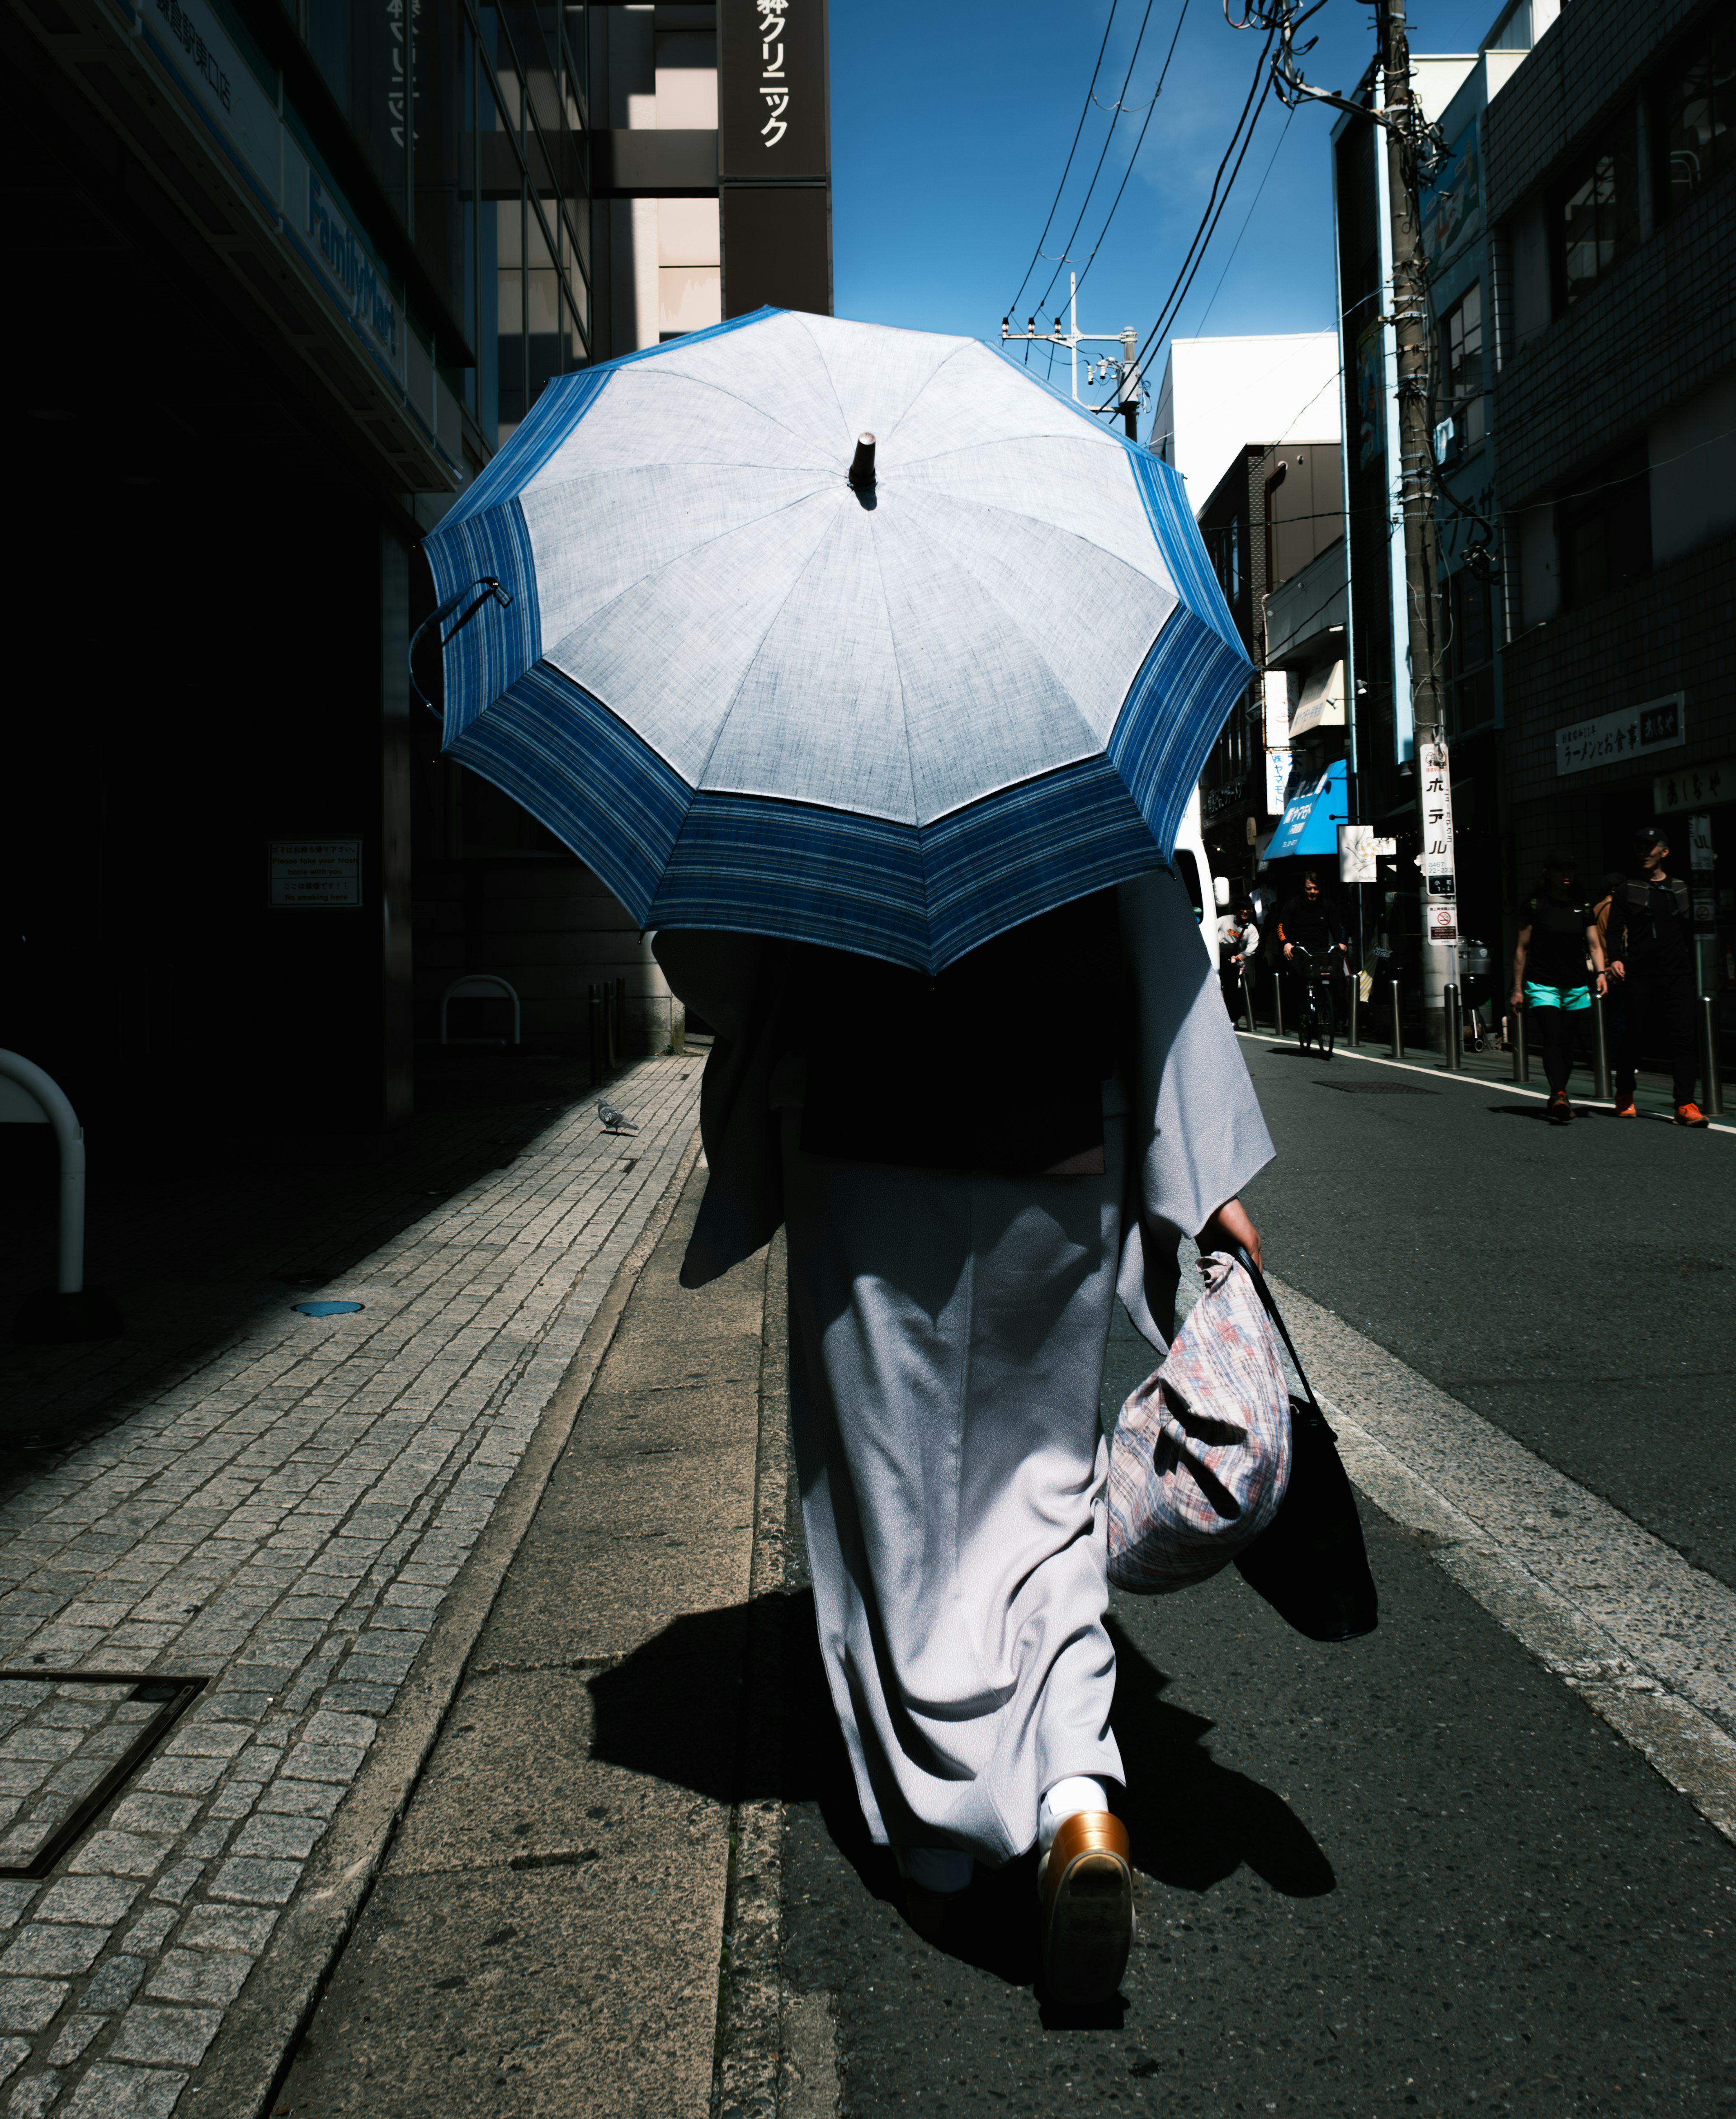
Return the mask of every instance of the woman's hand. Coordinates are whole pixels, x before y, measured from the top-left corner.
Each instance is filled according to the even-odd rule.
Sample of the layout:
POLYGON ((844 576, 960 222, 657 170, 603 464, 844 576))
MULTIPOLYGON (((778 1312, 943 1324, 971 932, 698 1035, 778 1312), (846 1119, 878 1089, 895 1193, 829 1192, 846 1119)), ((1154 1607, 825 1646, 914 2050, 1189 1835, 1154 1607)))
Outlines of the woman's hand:
POLYGON ((1516 986, 1510 997, 1510 1006, 1516 1011, 1521 1009, 1523 1004, 1523 991, 1516 986))
POLYGON ((1201 1254, 1215 1250, 1232 1250, 1238 1245, 1246 1249, 1257 1267, 1263 1267, 1261 1237, 1238 1199, 1233 1199, 1220 1207, 1202 1227, 1195 1240, 1201 1254))
POLYGON ((1609 981, 1607 974, 1603 971, 1599 971, 1596 976, 1595 990, 1600 998, 1606 995, 1609 989, 1609 981))

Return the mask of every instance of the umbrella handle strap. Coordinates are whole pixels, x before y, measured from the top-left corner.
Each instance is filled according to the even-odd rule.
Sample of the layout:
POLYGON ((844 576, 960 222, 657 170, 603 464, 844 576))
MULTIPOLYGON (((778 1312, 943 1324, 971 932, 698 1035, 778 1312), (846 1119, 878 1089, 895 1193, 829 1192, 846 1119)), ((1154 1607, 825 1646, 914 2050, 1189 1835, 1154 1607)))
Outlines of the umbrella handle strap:
POLYGON ((439 642, 442 651, 488 602, 493 601, 504 610, 512 606, 513 595, 494 577, 482 577, 458 591, 421 622, 412 633, 406 651, 406 665, 413 690, 423 704, 432 712, 437 712, 417 681, 414 670, 414 654, 422 634, 429 626, 442 624, 473 587, 484 590, 439 642))

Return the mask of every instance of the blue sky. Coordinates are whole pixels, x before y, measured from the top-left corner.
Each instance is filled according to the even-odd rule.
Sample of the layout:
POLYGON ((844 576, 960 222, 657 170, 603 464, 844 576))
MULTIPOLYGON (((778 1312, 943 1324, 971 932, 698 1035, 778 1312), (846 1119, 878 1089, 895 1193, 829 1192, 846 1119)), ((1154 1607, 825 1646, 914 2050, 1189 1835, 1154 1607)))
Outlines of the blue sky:
MULTIPOLYGON (((993 339, 1038 240, 1080 116, 1111 0, 941 0, 924 9, 888 7, 881 0, 831 0, 836 311, 840 315, 993 339)), ((1220 0, 1189 0, 1167 81, 1127 188, 1080 295, 1081 328, 1109 333, 1134 323, 1145 337, 1184 253, 1253 73, 1257 37, 1228 27, 1220 0)), ((1332 323, 1328 109, 1299 109, 1290 122, 1271 95, 1231 202, 1174 330, 1180 336, 1327 329, 1332 323)), ((1331 0, 1308 26, 1320 41, 1303 64, 1311 81, 1348 92, 1373 55, 1373 10, 1358 0, 1331 0)), ((1411 14, 1414 51, 1473 51, 1498 12, 1498 0, 1419 0, 1411 14)), ((1146 104, 1175 28, 1181 0, 1155 0, 1125 100, 1146 104)), ((1087 253, 1126 166, 1144 112, 1120 118, 1076 248, 1087 253)), ((1092 110, 1045 251, 1062 251, 1110 118, 1092 110)), ((1146 0, 1118 0, 1095 94, 1107 105, 1120 95, 1146 0)), ((1021 323, 1054 268, 1045 262, 1020 300, 1021 323)), ((1067 266, 1049 306, 1064 307, 1067 266)))

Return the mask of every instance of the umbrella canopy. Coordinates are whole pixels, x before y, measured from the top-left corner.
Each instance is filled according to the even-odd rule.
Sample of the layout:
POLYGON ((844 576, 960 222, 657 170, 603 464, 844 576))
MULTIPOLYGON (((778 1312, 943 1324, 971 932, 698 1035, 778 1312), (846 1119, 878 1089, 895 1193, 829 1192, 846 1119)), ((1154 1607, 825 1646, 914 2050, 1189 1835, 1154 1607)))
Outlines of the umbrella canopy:
POLYGON ((933 972, 1007 927, 1164 862, 1206 754, 1251 671, 1174 472, 979 343, 788 312, 768 310, 551 382, 526 420, 425 542, 442 599, 493 577, 512 600, 488 602, 445 647, 445 749, 517 800, 590 865, 644 926, 730 928, 831 944, 933 972), (848 476, 861 434, 877 437, 872 484, 848 476))

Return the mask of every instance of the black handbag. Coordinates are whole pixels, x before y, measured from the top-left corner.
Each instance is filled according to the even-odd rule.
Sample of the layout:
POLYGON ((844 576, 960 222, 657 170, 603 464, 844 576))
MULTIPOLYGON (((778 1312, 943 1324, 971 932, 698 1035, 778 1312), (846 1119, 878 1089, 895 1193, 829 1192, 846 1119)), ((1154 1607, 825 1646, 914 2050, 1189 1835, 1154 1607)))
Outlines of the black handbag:
POLYGON ((1297 1630, 1316 1641, 1343 1641, 1368 1634, 1377 1625, 1377 1592, 1368 1563, 1356 1498, 1336 1447, 1336 1437, 1313 1396, 1286 1328, 1258 1268, 1243 1246, 1233 1251, 1248 1274, 1297 1370, 1306 1401, 1291 1396, 1292 1447, 1289 1482, 1272 1522, 1234 1560, 1246 1581, 1297 1630))

